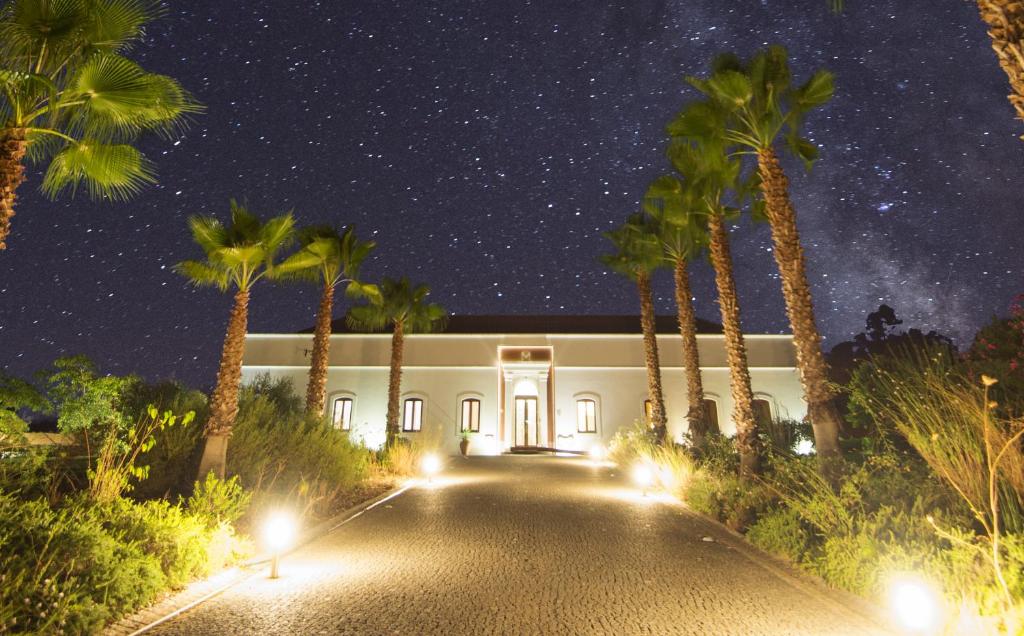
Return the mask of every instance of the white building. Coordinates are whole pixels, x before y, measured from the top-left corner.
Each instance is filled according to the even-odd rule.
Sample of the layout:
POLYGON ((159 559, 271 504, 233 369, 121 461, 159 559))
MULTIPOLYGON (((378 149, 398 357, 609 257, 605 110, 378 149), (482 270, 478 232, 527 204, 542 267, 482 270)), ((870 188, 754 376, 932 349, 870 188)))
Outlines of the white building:
MULTIPOLYGON (((585 451, 598 442, 605 446, 619 428, 629 427, 646 416, 647 384, 639 317, 628 316, 454 316, 443 333, 406 336, 401 391, 401 424, 405 438, 428 440, 447 452, 456 453, 463 429, 470 431, 470 453, 490 454, 527 446, 585 451)), ((384 441, 391 335, 345 333, 343 320, 334 321, 327 382, 327 408, 335 425, 375 448, 384 441)), ((746 342, 756 407, 774 418, 802 419, 806 410, 795 365, 795 351, 789 335, 746 335, 746 342)), ((289 378, 297 392, 303 392, 307 383, 312 334, 248 334, 243 367, 243 382, 261 374, 289 378)), ((700 322, 698 340, 707 411, 726 435, 735 433, 724 339, 717 325, 700 322)), ((658 342, 670 435, 678 441, 686 431, 687 402, 680 336, 674 316, 658 317, 658 342)))

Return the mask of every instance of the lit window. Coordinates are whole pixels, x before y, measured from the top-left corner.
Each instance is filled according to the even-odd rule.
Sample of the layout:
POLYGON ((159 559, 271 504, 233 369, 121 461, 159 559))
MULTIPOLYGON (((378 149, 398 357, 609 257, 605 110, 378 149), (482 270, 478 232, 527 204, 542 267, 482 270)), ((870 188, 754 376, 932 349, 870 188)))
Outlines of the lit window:
POLYGON ((461 431, 475 432, 479 432, 480 428, 480 400, 475 398, 467 398, 462 401, 462 408, 461 431))
POLYGON ((403 422, 403 432, 417 432, 421 430, 422 422, 423 400, 418 398, 405 399, 404 405, 403 422))
POLYGON ((351 419, 353 404, 353 399, 348 397, 340 397, 334 399, 333 403, 332 418, 332 422, 335 429, 339 429, 345 431, 351 430, 351 419))
POLYGON ((720 430, 719 427, 718 408, 717 401, 712 399, 704 399, 703 404, 706 423, 710 428, 710 430, 720 430))
POLYGON ((754 399, 752 403, 754 418, 758 424, 770 424, 772 421, 772 414, 770 402, 765 399, 754 399))
POLYGON ((578 432, 583 433, 596 433, 596 402, 592 399, 581 399, 577 401, 577 418, 578 432))
POLYGON ((653 405, 652 401, 648 399, 644 401, 644 416, 646 421, 649 422, 653 421, 653 405))

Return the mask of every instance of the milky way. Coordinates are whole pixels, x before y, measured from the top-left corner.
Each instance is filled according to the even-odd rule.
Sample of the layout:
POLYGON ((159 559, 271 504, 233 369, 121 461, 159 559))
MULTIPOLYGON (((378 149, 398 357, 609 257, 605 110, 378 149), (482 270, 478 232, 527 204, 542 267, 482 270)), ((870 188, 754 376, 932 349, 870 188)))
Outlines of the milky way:
MULTIPOLYGON (((606 231, 635 209, 649 181, 666 171, 664 125, 693 93, 681 78, 704 72, 714 54, 728 49, 744 54, 775 42, 789 47, 798 79, 822 65, 836 72, 838 91, 832 103, 809 118, 808 130, 823 156, 811 173, 787 163, 825 346, 861 330, 865 314, 883 301, 895 307, 907 325, 941 330, 966 343, 977 328, 1022 293, 1020 204, 1024 170, 1023 130, 1005 98, 1008 89, 973 3, 962 0, 851 0, 843 16, 829 14, 825 1, 517 1, 229 2, 176 3, 134 54, 146 68, 179 78, 208 108, 177 142, 146 138, 142 145, 159 169, 160 183, 126 204, 42 199, 36 171, 22 188, 9 249, 0 258, 0 363, 13 373, 27 374, 62 354, 87 353, 106 371, 212 382, 230 300, 212 289, 192 289, 170 269, 176 261, 199 256, 185 227, 188 214, 226 215, 229 197, 243 198, 262 215, 293 209, 300 222, 352 223, 380 245, 364 270, 369 278, 405 275, 433 286, 432 298, 456 313, 630 313, 638 310, 634 289, 597 263, 606 231)), ((766 227, 741 222, 732 232, 745 331, 780 332, 787 326, 766 227)), ((311 324, 318 291, 312 288, 263 286, 252 297, 250 331, 292 332, 311 324)), ((717 313, 711 268, 701 262, 693 268, 698 314, 714 319, 717 313)), ((657 282, 659 312, 672 312, 671 276, 666 273, 657 282)))

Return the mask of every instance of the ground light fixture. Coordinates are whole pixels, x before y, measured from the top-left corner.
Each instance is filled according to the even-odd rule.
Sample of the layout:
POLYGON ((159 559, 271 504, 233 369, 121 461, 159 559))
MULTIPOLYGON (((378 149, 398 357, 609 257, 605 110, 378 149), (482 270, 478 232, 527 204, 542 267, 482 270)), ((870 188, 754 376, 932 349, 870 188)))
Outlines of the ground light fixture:
POLYGON ((920 576, 912 573, 901 573, 891 577, 888 583, 888 605, 898 625, 909 633, 918 634, 932 634, 940 631, 942 619, 942 605, 941 596, 936 587, 920 576))
POLYGON ((590 457, 593 462, 600 463, 604 461, 607 454, 605 448, 600 444, 595 444, 590 448, 589 453, 590 457))
POLYGON ((646 497, 654 479, 654 472, 649 464, 644 463, 640 463, 633 467, 632 475, 633 479, 637 486, 641 488, 645 497, 646 497))
POLYGON ((441 470, 441 460, 436 454, 430 453, 423 457, 421 464, 421 468, 424 474, 426 474, 428 478, 428 483, 432 483, 433 477, 441 470))
POLYGON ((292 547, 295 542, 297 525, 294 516, 285 512, 276 512, 267 518, 263 526, 263 539, 266 546, 271 552, 271 565, 270 578, 279 578, 279 563, 282 553, 292 547))

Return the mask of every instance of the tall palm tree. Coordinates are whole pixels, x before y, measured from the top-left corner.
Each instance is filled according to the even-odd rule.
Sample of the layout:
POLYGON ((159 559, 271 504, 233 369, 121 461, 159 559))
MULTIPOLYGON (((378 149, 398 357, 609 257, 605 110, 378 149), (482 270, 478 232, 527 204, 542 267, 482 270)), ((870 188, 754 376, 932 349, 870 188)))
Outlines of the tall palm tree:
POLYGON ((391 353, 386 422, 386 447, 392 446, 399 438, 399 410, 400 388, 405 334, 431 332, 442 328, 447 318, 445 310, 439 305, 425 302, 430 291, 427 285, 413 286, 407 277, 397 280, 385 278, 379 288, 379 295, 370 298, 368 303, 350 309, 347 319, 349 326, 356 330, 377 331, 390 327, 392 331, 391 353))
POLYGON ((380 295, 376 286, 359 283, 359 269, 363 261, 376 246, 375 241, 361 241, 356 237, 354 228, 350 226, 340 233, 332 226, 315 226, 299 230, 300 250, 280 263, 276 269, 275 276, 279 278, 305 280, 320 284, 322 288, 315 324, 313 346, 306 397, 306 411, 319 416, 323 416, 326 393, 326 383, 335 288, 342 283, 347 283, 346 294, 355 297, 380 295))
POLYGON ((193 216, 188 221, 194 240, 205 252, 205 261, 185 260, 176 265, 175 270, 198 286, 214 286, 223 291, 235 289, 234 304, 229 320, 218 371, 216 385, 210 400, 210 416, 205 428, 205 443, 198 476, 202 480, 212 469, 221 479, 225 475, 227 445, 238 410, 238 398, 250 293, 254 283, 273 274, 274 260, 279 250, 293 238, 294 220, 290 212, 263 222, 245 208, 231 200, 231 222, 226 226, 213 217, 193 216))
POLYGON ((707 101, 686 110, 673 124, 677 134, 702 138, 719 134, 724 142, 739 151, 756 155, 760 188, 764 201, 764 211, 771 228, 774 255, 781 277, 783 294, 796 347, 797 361, 818 454, 828 463, 840 456, 839 437, 840 417, 835 407, 819 334, 815 321, 810 287, 807 280, 804 256, 797 229, 796 216, 788 191, 788 180, 780 164, 775 144, 783 136, 787 148, 810 167, 817 157, 817 147, 800 134, 804 115, 830 100, 833 93, 833 77, 828 71, 818 70, 804 85, 793 87, 785 49, 776 46, 757 53, 746 64, 730 53, 716 58, 709 79, 688 78, 689 82, 708 97, 707 101))
POLYGON ((143 40, 145 26, 164 11, 160 3, 148 0, 10 0, 0 10, 0 251, 5 248, 15 210, 16 190, 24 180, 25 159, 49 163, 41 187, 52 198, 68 188, 73 192, 83 184, 93 198, 127 199, 147 183, 155 182, 152 164, 131 144, 144 131, 154 131, 169 136, 182 128, 188 115, 202 109, 173 78, 148 72, 124 56, 132 46, 143 40))
POLYGON ((648 392, 652 407, 651 422, 655 439, 660 443, 664 443, 667 437, 667 419, 661 381, 661 371, 656 337, 655 314, 650 280, 652 273, 665 263, 661 243, 654 227, 641 213, 630 216, 622 226, 603 235, 614 244, 615 252, 601 257, 601 261, 615 271, 636 283, 640 298, 641 320, 648 384, 648 392))
POLYGON ((667 262, 673 268, 677 312, 687 389, 688 410, 687 414, 688 428, 692 442, 697 448, 702 445, 708 433, 718 433, 717 427, 707 419, 704 407, 704 395, 697 339, 696 314, 693 305, 688 269, 689 263, 700 257, 707 242, 707 234, 694 211, 694 206, 678 179, 668 175, 657 178, 649 187, 644 198, 644 210, 655 222, 667 262))
POLYGON ((740 305, 736 288, 729 238, 726 221, 738 215, 739 209, 725 205, 730 195, 735 203, 741 203, 749 190, 749 185, 740 181, 740 160, 726 157, 722 147, 711 144, 700 146, 684 139, 675 138, 670 145, 668 154, 675 168, 686 179, 678 184, 679 189, 685 191, 693 213, 705 227, 708 236, 709 254, 714 271, 728 363, 730 371, 730 387, 734 405, 732 418, 737 430, 736 440, 741 459, 740 472, 742 477, 749 478, 758 472, 760 465, 760 449, 757 423, 753 409, 753 398, 746 346, 742 330, 740 305))

